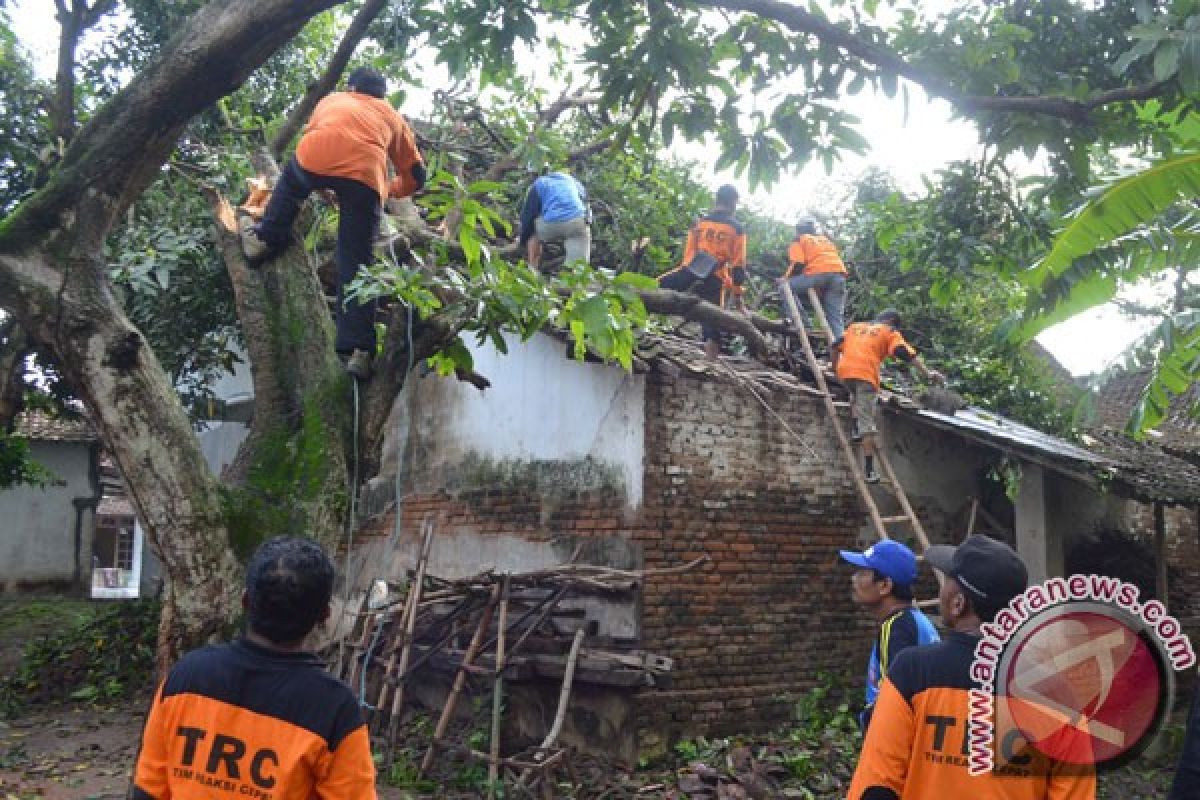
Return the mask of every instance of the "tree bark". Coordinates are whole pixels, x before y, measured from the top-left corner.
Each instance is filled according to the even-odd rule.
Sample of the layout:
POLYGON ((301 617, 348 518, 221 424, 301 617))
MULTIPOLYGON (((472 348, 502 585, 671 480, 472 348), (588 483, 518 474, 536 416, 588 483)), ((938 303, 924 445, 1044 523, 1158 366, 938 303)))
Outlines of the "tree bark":
POLYGON ((175 390, 141 333, 127 319, 108 279, 102 245, 118 214, 154 179, 190 118, 236 87, 316 13, 337 4, 338 0, 214 0, 195 14, 153 65, 138 75, 75 136, 47 184, 0 224, 0 301, 33 340, 56 358, 124 475, 140 519, 168 579, 157 662, 163 670, 183 652, 222 631, 238 614, 239 567, 231 550, 217 481, 210 471, 175 390))
MULTIPOLYGON (((218 244, 234 286, 235 302, 250 360, 255 396, 255 410, 250 433, 223 478, 233 486, 245 486, 264 458, 276 457, 281 436, 289 439, 288 449, 294 458, 308 461, 311 470, 294 472, 292 485, 267 487, 286 494, 304 531, 332 550, 338 545, 349 486, 347 482, 351 429, 348 414, 351 386, 333 350, 333 327, 322 286, 303 248, 292 247, 257 268, 250 268, 241 254, 236 214, 223 197, 212 196, 218 244)), ((259 537, 268 531, 250 531, 259 537)))
POLYGON ((25 359, 29 351, 29 343, 24 331, 14 318, 8 317, 0 323, 0 431, 11 433, 16 416, 23 408, 24 384, 23 380, 25 359))

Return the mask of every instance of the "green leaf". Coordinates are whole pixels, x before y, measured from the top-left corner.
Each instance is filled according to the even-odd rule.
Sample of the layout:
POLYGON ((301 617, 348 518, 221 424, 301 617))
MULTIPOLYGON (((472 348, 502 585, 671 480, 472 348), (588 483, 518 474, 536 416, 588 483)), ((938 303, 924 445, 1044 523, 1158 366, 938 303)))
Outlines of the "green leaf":
POLYGON ((652 290, 658 288, 658 283, 656 279, 652 277, 638 273, 628 272, 623 272, 616 276, 614 283, 620 286, 627 286, 639 290, 652 290))
POLYGON ((898 81, 896 75, 890 72, 885 72, 880 75, 880 85, 885 95, 889 98, 895 97, 898 85, 898 81))
POLYGON ((1154 77, 1156 81, 1164 81, 1178 73, 1181 55, 1181 46, 1177 40, 1170 39, 1165 41, 1155 50, 1153 64, 1154 77))
POLYGON ((1200 153, 1192 153, 1160 161, 1143 171, 1117 181, 1102 191, 1098 197, 1076 210, 1069 224, 1057 237, 1050 252, 1029 274, 1028 282, 1037 286, 1049 277, 1061 274, 1078 258, 1108 244, 1139 226, 1150 222, 1174 203, 1200 196, 1200 153))
POLYGON ((1179 75, 1180 83, 1186 95, 1193 96, 1200 92, 1200 34, 1190 33, 1184 37, 1181 53, 1179 75))

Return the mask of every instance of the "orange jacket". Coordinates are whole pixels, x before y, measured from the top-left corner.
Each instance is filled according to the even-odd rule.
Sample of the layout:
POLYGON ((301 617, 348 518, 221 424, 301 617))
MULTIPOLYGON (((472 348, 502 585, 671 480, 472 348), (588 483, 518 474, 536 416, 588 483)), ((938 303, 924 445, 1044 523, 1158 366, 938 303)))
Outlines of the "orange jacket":
POLYGON ((418 187, 412 173, 414 164, 423 164, 414 136, 406 120, 385 100, 361 92, 339 92, 328 95, 319 102, 308 122, 295 154, 299 163, 304 169, 320 175, 350 178, 374 188, 382 198, 411 196, 418 187), (389 159, 394 167, 396 177, 389 182, 387 169, 389 159))
POLYGON ((841 338, 833 345, 838 354, 836 374, 840 380, 854 379, 869 382, 878 390, 881 365, 887 357, 894 356, 907 361, 917 356, 916 350, 908 344, 902 335, 887 324, 859 322, 848 325, 841 338))
POLYGON ((788 250, 789 267, 783 277, 786 279, 791 277, 797 266, 803 266, 802 274, 809 275, 827 273, 847 273, 847 270, 839 254, 836 246, 825 236, 802 234, 790 243, 788 250))
POLYGON ((304 653, 275 653, 243 640, 230 644, 204 648, 188 654, 174 668, 157 693, 148 716, 134 776, 133 800, 312 800, 375 800, 375 773, 367 731, 355 697, 348 687, 328 674, 315 656, 304 653))
POLYGON ((722 300, 728 291, 740 296, 744 290, 747 241, 743 226, 728 212, 713 211, 696 221, 689 232, 680 268, 689 264, 699 250, 713 256, 719 262, 713 273, 722 283, 722 300))
POLYGON ((1094 800, 1096 789, 1094 770, 1052 761, 1029 746, 1017 727, 998 719, 993 753, 994 771, 974 776, 967 771, 971 752, 968 738, 970 673, 977 637, 953 631, 939 644, 906 649, 898 655, 885 676, 848 795, 848 800, 952 800, 1094 800))

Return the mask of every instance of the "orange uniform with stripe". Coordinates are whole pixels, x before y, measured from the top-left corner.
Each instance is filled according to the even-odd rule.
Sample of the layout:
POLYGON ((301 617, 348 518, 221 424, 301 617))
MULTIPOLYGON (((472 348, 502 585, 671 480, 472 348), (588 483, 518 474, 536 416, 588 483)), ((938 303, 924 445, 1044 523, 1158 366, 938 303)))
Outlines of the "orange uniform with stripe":
POLYGON ((315 656, 305 653, 278 653, 241 640, 231 644, 209 647, 189 653, 177 664, 156 694, 148 717, 134 776, 133 800, 167 800, 171 798, 233 800, 374 800, 375 774, 367 731, 355 697, 348 687, 327 673, 315 656))
POLYGON ((818 235, 802 234, 790 243, 788 250, 788 267, 783 279, 791 277, 798 266, 802 267, 801 274, 810 275, 829 273, 839 273, 846 274, 847 270, 835 245, 826 237, 818 235))
POLYGON ((321 175, 352 179, 376 189, 381 198, 411 196, 418 187, 411 168, 422 161, 413 134, 406 120, 385 100, 360 92, 336 92, 328 95, 319 102, 309 120, 295 153, 298 163, 307 171, 321 175), (394 165, 396 176, 388 181, 388 160, 394 165))
POLYGON ((744 292, 747 240, 743 226, 728 212, 713 211, 696 221, 689 232, 680 269, 691 263, 697 252, 703 251, 716 259, 717 265, 713 273, 722 285, 722 297, 731 292, 737 296, 744 292))
POLYGON ((900 333, 885 323, 852 323, 833 346, 839 353, 836 372, 839 379, 844 381, 850 379, 868 382, 878 390, 881 364, 890 355, 907 361, 916 357, 916 351, 900 333))
POLYGON ((997 726, 993 771, 974 776, 969 773, 970 741, 968 737, 970 676, 970 670, 978 637, 951 631, 941 643, 907 649, 898 655, 886 674, 851 785, 847 800, 1094 800, 1097 785, 1093 769, 1055 762, 1030 747, 1014 726, 997 726))

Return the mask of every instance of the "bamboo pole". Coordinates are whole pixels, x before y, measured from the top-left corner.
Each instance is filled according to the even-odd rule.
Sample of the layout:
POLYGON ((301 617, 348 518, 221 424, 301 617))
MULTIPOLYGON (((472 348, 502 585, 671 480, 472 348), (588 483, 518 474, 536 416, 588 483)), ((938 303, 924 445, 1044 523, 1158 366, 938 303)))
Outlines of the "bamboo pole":
POLYGON ((498 581, 493 586, 488 602, 484 609, 479 623, 456 674, 452 689, 435 729, 432 740, 418 771, 417 779, 423 778, 432 765, 434 757, 451 719, 459 696, 463 689, 468 669, 479 651, 499 598, 501 586, 498 581))
MULTIPOLYGON (((401 679, 396 685, 391 704, 386 741, 389 750, 398 730, 403 701, 405 685, 403 680, 411 652, 414 629, 426 570, 431 551, 434 528, 433 519, 427 516, 423 524, 423 537, 413 586, 410 592, 411 599, 410 612, 404 622, 403 634, 397 671, 401 679)), ((385 691, 388 682, 384 680, 385 691)))
POLYGON ((488 775, 488 798, 495 798, 500 766, 499 750, 504 681, 503 674, 505 667, 505 640, 509 594, 509 576, 505 575, 502 580, 495 664, 495 674, 493 696, 488 775))
MULTIPOLYGON (((569 700, 579 653, 585 633, 581 629, 576 631, 568 657, 555 718, 549 731, 533 757, 534 762, 538 764, 538 769, 543 769, 547 764, 548 751, 557 740, 564 722, 569 700)), ((532 769, 524 769, 517 781, 517 789, 525 791, 532 769)))

